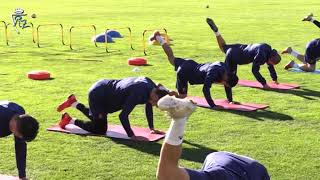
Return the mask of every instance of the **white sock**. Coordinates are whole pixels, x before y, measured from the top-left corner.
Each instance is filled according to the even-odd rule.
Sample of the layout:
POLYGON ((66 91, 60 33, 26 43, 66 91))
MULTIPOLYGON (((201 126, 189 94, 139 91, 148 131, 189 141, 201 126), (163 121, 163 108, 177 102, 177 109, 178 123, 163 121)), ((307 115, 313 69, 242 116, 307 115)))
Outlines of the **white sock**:
POLYGON ((295 57, 297 58, 299 54, 297 51, 292 50, 292 52, 290 54, 295 57))
POLYGON ((164 142, 171 145, 177 146, 181 144, 182 144, 183 140, 184 131, 187 120, 187 117, 185 117, 180 119, 174 120, 171 121, 170 127, 166 134, 166 138, 165 138, 164 142))
POLYGON ((77 101, 71 104, 71 106, 75 108, 76 108, 76 107, 79 103, 77 101))
POLYGON ((156 40, 162 45, 165 43, 166 43, 164 39, 163 40, 162 36, 156 36, 156 40))
POLYGON ((295 68, 299 68, 300 67, 299 64, 295 63, 294 63, 292 67, 295 68))
POLYGON ((221 34, 220 35, 219 31, 215 32, 214 32, 216 36, 220 36, 221 34))
POLYGON ((312 16, 310 21, 313 22, 315 21, 313 20, 315 20, 312 16))

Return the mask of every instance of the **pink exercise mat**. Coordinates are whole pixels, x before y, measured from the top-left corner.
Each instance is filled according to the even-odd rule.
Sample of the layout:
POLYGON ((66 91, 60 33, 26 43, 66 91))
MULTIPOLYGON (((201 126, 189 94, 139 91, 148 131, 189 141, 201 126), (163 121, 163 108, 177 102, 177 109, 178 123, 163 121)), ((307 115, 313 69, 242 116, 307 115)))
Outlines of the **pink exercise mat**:
MULTIPOLYGON (((218 99, 214 100, 214 102, 215 104, 220 106, 225 110, 229 110, 246 111, 255 111, 264 109, 268 107, 268 105, 261 104, 245 103, 233 104, 229 104, 228 100, 222 99, 218 99)), ((188 99, 190 99, 196 103, 197 103, 198 106, 207 108, 211 108, 207 102, 205 98, 199 97, 188 97, 188 99)))
MULTIPOLYGON (((267 84, 269 85, 271 89, 286 90, 292 89, 296 89, 300 87, 298 84, 281 83, 277 84, 273 82, 268 82, 267 84)), ((247 87, 260 88, 262 89, 263 87, 258 81, 244 80, 239 80, 238 85, 247 87)))
MULTIPOLYGON (((59 132, 71 134, 85 135, 94 136, 104 136, 102 135, 96 135, 84 130, 77 126, 72 124, 68 124, 65 129, 60 128, 59 125, 54 125, 46 129, 49 131, 59 132)), ((132 126, 131 127, 136 136, 142 136, 148 139, 149 142, 152 142, 157 141, 165 137, 165 133, 161 134, 151 134, 149 128, 145 128, 132 126)), ((108 130, 105 136, 113 138, 125 139, 130 140, 125 131, 121 125, 113 125, 109 124, 108 126, 108 130)))
POLYGON ((20 178, 11 176, 5 175, 1 175, 0 173, 0 180, 20 180, 18 179, 20 178))

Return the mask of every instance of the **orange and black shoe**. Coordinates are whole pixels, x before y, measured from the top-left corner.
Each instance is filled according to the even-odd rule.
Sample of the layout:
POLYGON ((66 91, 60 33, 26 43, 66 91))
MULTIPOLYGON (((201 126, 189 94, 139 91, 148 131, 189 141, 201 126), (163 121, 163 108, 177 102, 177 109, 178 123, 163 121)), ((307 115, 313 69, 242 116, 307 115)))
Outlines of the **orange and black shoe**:
POLYGON ((57 107, 57 111, 60 112, 69 107, 71 107, 72 104, 76 102, 77 102, 75 95, 71 94, 67 99, 68 100, 66 100, 57 107))
POLYGON ((161 35, 159 31, 155 31, 151 37, 150 36, 149 41, 155 41, 153 40, 157 41, 156 37, 158 36, 162 36, 161 35))
POLYGON ((218 28, 214 22, 211 18, 207 18, 206 21, 210 27, 214 32, 218 32, 218 28))
POLYGON ((294 61, 292 60, 287 64, 285 65, 284 69, 287 70, 293 67, 294 63, 294 61))
POLYGON ((69 115, 68 113, 64 113, 63 115, 62 113, 61 121, 60 119, 59 126, 63 129, 65 129, 66 125, 68 125, 72 119, 69 115))

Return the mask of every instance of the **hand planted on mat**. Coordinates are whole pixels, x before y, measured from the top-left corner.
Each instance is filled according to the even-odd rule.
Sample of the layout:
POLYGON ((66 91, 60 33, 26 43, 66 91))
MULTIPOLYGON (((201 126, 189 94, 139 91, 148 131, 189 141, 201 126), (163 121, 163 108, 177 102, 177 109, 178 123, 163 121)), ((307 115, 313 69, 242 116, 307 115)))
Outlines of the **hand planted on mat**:
POLYGON ((149 140, 145 137, 141 136, 132 136, 131 139, 138 141, 147 141, 149 140))
POLYGON ((277 81, 272 81, 276 84, 279 85, 279 82, 277 81))
POLYGON ((229 102, 229 104, 240 104, 240 102, 232 101, 233 102, 229 102))
POLYGON ((263 85, 263 89, 270 89, 270 86, 268 84, 264 84, 266 85, 263 85))
POLYGON ((154 129, 150 130, 150 133, 153 134, 165 134, 165 133, 161 131, 156 129, 154 129))
POLYGON ((179 94, 178 93, 174 91, 170 91, 169 94, 171 96, 179 97, 179 94))

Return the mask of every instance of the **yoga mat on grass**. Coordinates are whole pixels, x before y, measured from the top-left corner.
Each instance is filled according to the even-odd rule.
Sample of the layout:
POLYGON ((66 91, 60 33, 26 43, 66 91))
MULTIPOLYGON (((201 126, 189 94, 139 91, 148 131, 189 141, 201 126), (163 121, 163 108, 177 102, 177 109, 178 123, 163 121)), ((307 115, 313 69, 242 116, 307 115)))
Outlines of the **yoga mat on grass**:
POLYGON ((0 180, 20 180, 18 179, 20 178, 11 176, 5 175, 1 175, 0 173, 0 180))
MULTIPOLYGON (((228 100, 222 99, 218 99, 214 100, 214 102, 215 104, 221 106, 223 110, 227 110, 246 111, 255 111, 264 109, 268 107, 268 105, 260 104, 248 103, 230 104, 229 104, 228 100)), ((198 106, 212 109, 211 108, 207 102, 205 98, 199 97, 189 97, 187 98, 195 102, 198 106)))
MULTIPOLYGON (((277 84, 273 82, 268 82, 267 84, 269 85, 271 89, 280 90, 286 90, 295 89, 299 88, 299 85, 297 84, 281 83, 277 84)), ((238 85, 248 87, 258 88, 263 89, 263 86, 257 81, 243 80, 239 80, 238 85)))
MULTIPOLYGON (((121 125, 113 125, 109 124, 108 126, 108 130, 105 136, 101 135, 93 134, 89 132, 84 130, 77 126, 72 124, 68 124, 65 129, 61 129, 59 125, 54 125, 46 129, 49 131, 59 132, 71 134, 85 135, 92 136, 98 136, 109 137, 114 138, 131 140, 127 135, 125 131, 121 125)), ((136 136, 142 136, 148 139, 149 142, 152 142, 157 141, 163 138, 164 138, 165 134, 151 134, 149 128, 145 128, 132 126, 131 127, 136 136)))
POLYGON ((291 68, 287 71, 294 72, 300 72, 305 73, 316 74, 320 74, 320 69, 318 69, 312 72, 307 72, 302 70, 298 68, 291 68))

